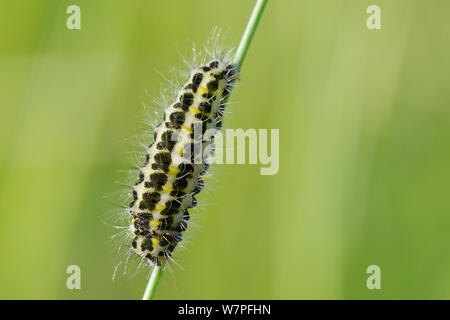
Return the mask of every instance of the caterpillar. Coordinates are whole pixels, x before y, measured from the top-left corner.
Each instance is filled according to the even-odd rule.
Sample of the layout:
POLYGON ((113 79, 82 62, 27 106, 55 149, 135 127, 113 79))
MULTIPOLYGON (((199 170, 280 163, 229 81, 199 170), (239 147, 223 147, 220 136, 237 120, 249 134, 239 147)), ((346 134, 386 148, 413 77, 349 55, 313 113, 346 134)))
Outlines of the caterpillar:
POLYGON ((204 183, 203 178, 208 168, 208 158, 214 149, 214 133, 221 128, 226 101, 238 72, 228 60, 215 59, 191 71, 187 82, 178 91, 175 102, 165 108, 163 121, 155 128, 153 141, 146 150, 145 164, 139 169, 139 180, 132 186, 132 199, 127 209, 131 222, 128 230, 131 241, 131 250, 153 266, 161 266, 171 259, 175 248, 183 239, 182 233, 187 230, 187 225, 190 218, 189 210, 197 205, 196 195, 202 190, 204 183), (204 150, 203 154, 197 150, 204 150))

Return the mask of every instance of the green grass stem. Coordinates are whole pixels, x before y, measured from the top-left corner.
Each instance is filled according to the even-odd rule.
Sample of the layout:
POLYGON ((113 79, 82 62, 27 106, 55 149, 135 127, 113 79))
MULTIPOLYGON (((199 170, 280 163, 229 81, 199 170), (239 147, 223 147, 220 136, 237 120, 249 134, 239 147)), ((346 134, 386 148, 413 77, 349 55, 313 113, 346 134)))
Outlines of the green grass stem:
POLYGON ((157 266, 153 268, 153 269, 144 294, 142 300, 151 300, 154 298, 156 291, 157 286, 160 280, 163 273, 163 267, 159 267, 157 266))

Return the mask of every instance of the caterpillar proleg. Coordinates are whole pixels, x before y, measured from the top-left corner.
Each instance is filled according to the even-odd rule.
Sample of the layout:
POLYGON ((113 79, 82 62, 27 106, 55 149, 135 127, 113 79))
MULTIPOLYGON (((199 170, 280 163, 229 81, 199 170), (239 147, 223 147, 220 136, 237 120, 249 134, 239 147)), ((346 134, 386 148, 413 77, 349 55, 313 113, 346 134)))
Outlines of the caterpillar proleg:
POLYGON ((213 149, 214 133, 221 128, 223 115, 227 98, 238 72, 231 62, 225 59, 213 59, 207 63, 191 70, 188 80, 179 90, 175 101, 164 109, 164 120, 155 128, 153 141, 146 150, 146 160, 139 172, 139 178, 132 188, 132 200, 127 210, 131 220, 129 229, 132 250, 151 265, 162 266, 170 259, 177 244, 182 241, 182 234, 186 229, 190 218, 189 209, 195 207, 197 202, 195 196, 204 186, 203 177, 208 168, 208 157, 213 149), (203 150, 200 154, 196 150, 203 150))

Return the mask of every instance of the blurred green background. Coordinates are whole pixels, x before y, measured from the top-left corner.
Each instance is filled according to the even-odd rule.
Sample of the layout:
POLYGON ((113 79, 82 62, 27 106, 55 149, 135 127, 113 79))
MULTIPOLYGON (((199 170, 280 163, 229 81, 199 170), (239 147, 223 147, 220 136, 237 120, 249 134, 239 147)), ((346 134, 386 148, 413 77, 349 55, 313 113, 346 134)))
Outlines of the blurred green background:
MULTIPOLYGON (((450 124, 449 1, 286 0, 269 2, 244 65, 240 84, 233 93, 225 128, 280 128, 280 171, 274 176, 260 176, 260 165, 216 165, 206 190, 200 194, 196 222, 201 226, 189 231, 190 243, 185 250, 176 249, 178 266, 165 273, 156 297, 162 299, 319 299, 347 299, 450 298, 450 124), (368 31, 366 8, 373 3, 381 7, 382 30, 368 31), (381 267, 381 290, 366 289, 366 268, 373 263, 381 267)), ((202 45, 214 26, 224 27, 228 44, 238 43, 254 1, 164 1, 48 0, 0 1, 0 298, 7 299, 133 299, 140 298, 146 285, 146 271, 112 279, 117 253, 108 240, 115 232, 101 217, 115 206, 103 196, 119 194, 118 171, 128 168, 127 153, 135 148, 122 142, 142 131, 143 102, 150 102, 145 90, 156 96, 163 81, 157 70, 166 73, 170 66, 181 66, 180 53, 188 53, 193 42, 202 45), (66 267, 72 264, 81 266, 82 290, 66 290, 66 267), (81 6, 81 30, 66 29, 66 7, 72 3, 81 6)))

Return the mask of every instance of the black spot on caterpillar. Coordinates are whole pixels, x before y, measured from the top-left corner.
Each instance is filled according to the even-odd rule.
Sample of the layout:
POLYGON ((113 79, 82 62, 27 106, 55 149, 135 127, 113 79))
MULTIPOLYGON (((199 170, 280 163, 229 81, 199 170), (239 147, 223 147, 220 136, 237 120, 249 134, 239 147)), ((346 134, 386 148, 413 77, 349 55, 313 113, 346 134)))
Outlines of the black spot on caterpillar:
POLYGON ((150 264, 160 266, 166 263, 172 257, 172 253, 177 245, 182 239, 182 233, 187 229, 190 216, 188 210, 196 206, 197 201, 194 196, 202 190, 204 183, 202 177, 208 168, 207 155, 201 155, 200 162, 194 150, 199 147, 198 143, 203 144, 203 150, 212 150, 212 148, 204 148, 212 143, 213 139, 210 134, 206 140, 203 136, 208 129, 216 130, 220 129, 227 96, 237 75, 237 71, 231 63, 216 59, 191 71, 188 81, 179 91, 176 100, 165 109, 164 120, 155 130, 153 143, 148 147, 145 164, 141 167, 139 180, 133 187, 133 199, 129 206, 128 211, 131 217, 130 231, 132 250, 150 264), (200 136, 194 136, 196 132, 200 132, 200 136), (191 155, 187 152, 189 148, 191 155))

